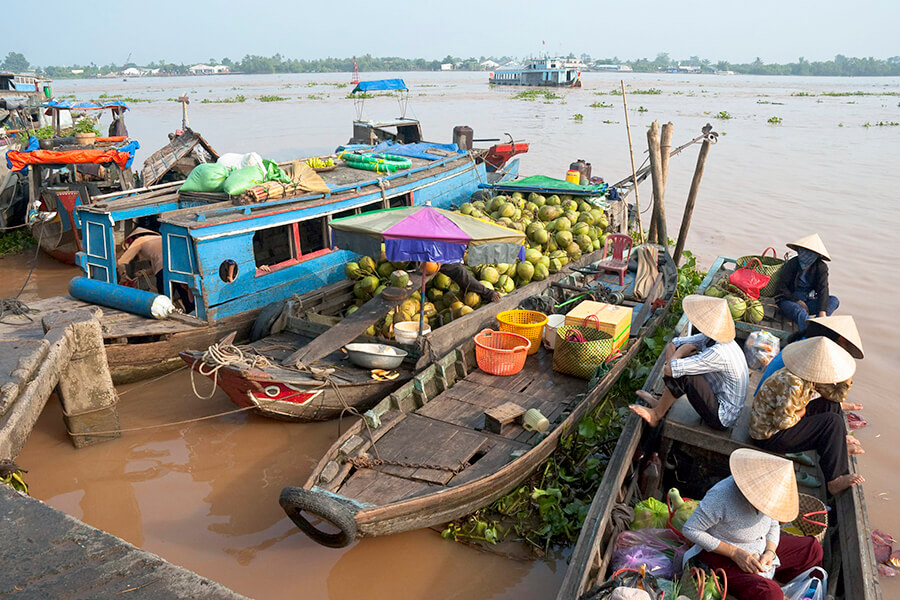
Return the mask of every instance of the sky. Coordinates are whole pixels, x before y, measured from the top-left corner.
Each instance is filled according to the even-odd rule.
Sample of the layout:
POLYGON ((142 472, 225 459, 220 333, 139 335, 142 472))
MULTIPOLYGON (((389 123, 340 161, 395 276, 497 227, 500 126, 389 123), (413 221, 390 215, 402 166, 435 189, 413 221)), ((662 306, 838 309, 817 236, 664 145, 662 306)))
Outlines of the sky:
MULTIPOLYGON (((69 1, 41 0, 39 28, 11 27, 4 32, 0 58, 10 51, 22 52, 33 65, 124 64, 128 55, 137 65, 162 60, 188 64, 226 57, 237 60, 247 54, 307 59, 364 55, 440 59, 446 56, 529 56, 545 50, 551 54, 586 53, 596 58, 650 59, 665 51, 675 60, 693 56, 736 63, 751 62, 758 56, 765 62, 794 62, 801 56, 811 61, 832 59, 836 55, 884 58, 900 55, 895 28, 900 20, 900 0, 754 0, 750 2, 694 0, 619 0, 495 1, 481 0, 381 2, 370 0, 291 1, 287 0, 162 0, 108 3, 90 0, 75 7, 69 1)), ((4 0, 7 23, 26 23, 35 18, 31 3, 4 0)))

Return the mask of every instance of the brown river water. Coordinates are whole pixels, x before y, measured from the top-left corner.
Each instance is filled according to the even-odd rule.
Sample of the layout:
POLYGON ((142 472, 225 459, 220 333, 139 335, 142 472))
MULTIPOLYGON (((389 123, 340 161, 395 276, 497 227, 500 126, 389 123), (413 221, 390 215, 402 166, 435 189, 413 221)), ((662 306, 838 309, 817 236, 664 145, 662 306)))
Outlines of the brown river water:
MULTIPOLYGON (((864 403, 869 426, 856 433, 867 452, 860 460, 872 525, 900 535, 900 462, 890 431, 900 416, 893 394, 900 385, 900 348, 896 336, 900 298, 893 259, 898 255, 900 126, 863 126, 900 121, 900 78, 768 78, 626 74, 630 91, 658 89, 660 94, 631 94, 628 101, 638 164, 645 157, 645 128, 654 120, 674 122, 676 146, 694 137, 707 121, 722 135, 709 154, 687 245, 706 266, 718 255, 739 256, 774 246, 781 255, 790 240, 818 231, 832 254, 831 289, 842 300, 839 312, 855 316, 867 351, 854 379, 853 401, 864 403), (823 96, 860 91, 866 95, 823 96), (732 119, 714 118, 724 110, 732 119), (782 124, 766 123, 777 115, 782 124)), ((125 434, 121 439, 76 451, 67 439, 58 403, 50 401, 21 456, 34 497, 253 598, 379 598, 553 598, 567 566, 564 560, 519 562, 444 541, 432 530, 364 540, 341 550, 320 547, 298 532, 276 503, 282 486, 304 481, 321 454, 338 435, 338 423, 288 424, 243 413, 184 425, 125 434)), ((277 160, 328 152, 349 138, 355 106, 346 98, 348 74, 236 76, 56 82, 54 92, 88 100, 104 94, 151 100, 130 105, 128 131, 143 144, 139 161, 166 141, 166 133, 180 125, 180 106, 168 100, 188 91, 190 123, 220 152, 255 152, 277 160), (240 94, 247 98, 243 103, 202 103, 240 94), (255 99, 262 94, 282 95, 287 101, 263 103, 255 99)), ((580 157, 593 163, 593 172, 615 182, 631 173, 621 97, 604 94, 619 85, 619 75, 586 74, 584 89, 556 91, 563 99, 527 101, 511 99, 518 89, 488 87, 485 73, 411 73, 404 76, 411 88, 408 115, 421 119, 426 139, 448 142, 454 125, 469 124, 478 138, 500 137, 505 131, 532 144, 520 172, 564 177, 569 163, 580 157), (596 102, 613 104, 610 108, 588 106, 596 102)), ((189 375, 183 371, 157 381, 122 386, 119 409, 122 428, 141 427, 229 411, 233 406, 222 392, 202 401, 192 393, 189 375)), ((671 160, 666 199, 670 237, 676 236, 696 159, 696 145, 671 160)), ((42 255, 21 299, 62 295, 75 270, 42 255)), ((32 263, 33 253, 0 259, 0 298, 16 294, 32 263)), ((397 116, 396 98, 368 99, 364 116, 377 119, 397 116)), ((900 594, 898 583, 886 581, 885 598, 900 594)), ((650 196, 649 180, 639 190, 645 207, 650 196)), ((197 381, 200 393, 209 394, 210 381, 197 381)))

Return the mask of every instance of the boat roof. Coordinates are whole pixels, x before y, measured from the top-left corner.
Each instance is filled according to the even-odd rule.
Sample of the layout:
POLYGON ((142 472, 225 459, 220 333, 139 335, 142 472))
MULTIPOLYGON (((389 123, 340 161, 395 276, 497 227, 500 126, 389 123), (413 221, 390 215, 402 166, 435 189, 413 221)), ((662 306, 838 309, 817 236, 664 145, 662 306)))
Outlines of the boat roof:
POLYGON ((151 186, 158 182, 178 161, 189 154, 199 145, 208 153, 214 162, 220 156, 212 147, 203 136, 187 127, 181 135, 174 135, 170 142, 155 152, 145 160, 141 172, 141 179, 144 186, 151 186))
POLYGON ((93 110, 120 109, 124 111, 130 110, 124 102, 119 101, 115 101, 103 103, 85 102, 74 103, 66 101, 61 102, 52 100, 43 104, 44 107, 53 109, 62 110, 87 111, 93 110))
POLYGON ((351 95, 360 92, 398 90, 408 91, 408 88, 403 79, 397 78, 392 79, 387 79, 367 81, 360 81, 350 93, 351 95))

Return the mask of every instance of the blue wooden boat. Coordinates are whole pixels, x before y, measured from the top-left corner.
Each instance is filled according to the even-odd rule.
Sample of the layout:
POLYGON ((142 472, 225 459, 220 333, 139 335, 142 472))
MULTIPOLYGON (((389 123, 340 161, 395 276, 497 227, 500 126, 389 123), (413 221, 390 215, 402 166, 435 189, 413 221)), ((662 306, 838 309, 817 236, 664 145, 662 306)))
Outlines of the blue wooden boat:
MULTIPOLYGON (((116 256, 122 242, 137 225, 156 227, 161 235, 164 260, 162 293, 176 301, 188 290, 194 306, 176 318, 159 321, 104 309, 104 319, 117 322, 106 327, 107 357, 115 381, 133 381, 172 369, 179 363, 178 352, 208 346, 226 334, 236 330, 238 340, 246 337, 261 309, 298 294, 310 293, 343 278, 343 266, 356 255, 331 248, 330 220, 372 210, 429 203, 438 207, 448 207, 468 199, 481 183, 495 181, 499 174, 489 174, 483 159, 487 151, 443 151, 443 155, 426 158, 410 157, 411 167, 388 175, 342 166, 320 174, 329 191, 325 193, 307 193, 250 204, 223 194, 180 192, 169 184, 141 192, 125 192, 76 209, 77 220, 82 232, 82 249, 75 259, 88 278, 116 285, 116 256)), ((516 172, 518 165, 515 161, 502 171, 507 176, 516 172)), ((403 152, 398 145, 391 152, 403 152)))

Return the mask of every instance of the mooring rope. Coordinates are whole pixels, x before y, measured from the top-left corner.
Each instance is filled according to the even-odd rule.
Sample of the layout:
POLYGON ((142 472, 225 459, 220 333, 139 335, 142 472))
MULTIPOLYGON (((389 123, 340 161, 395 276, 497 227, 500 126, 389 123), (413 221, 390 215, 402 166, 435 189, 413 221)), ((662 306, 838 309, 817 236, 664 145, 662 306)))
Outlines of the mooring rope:
POLYGON ((193 392, 198 399, 205 400, 211 399, 215 393, 218 386, 218 373, 223 367, 234 366, 263 369, 271 366, 271 362, 265 357, 257 353, 250 346, 241 347, 230 344, 217 343, 208 347, 200 359, 195 360, 191 369, 191 383, 193 392), (212 377, 213 385, 210 394, 205 396, 198 392, 194 375, 195 371, 205 376, 212 377))
POLYGON ((29 315, 40 311, 31 308, 26 304, 18 299, 24 291, 37 265, 40 244, 43 234, 43 228, 41 228, 37 242, 35 254, 27 276, 21 288, 14 298, 10 298, 0 299, 0 322, 9 325, 15 325, 15 323, 10 323, 3 320, 7 315, 22 316, 33 322, 33 318, 29 315))

